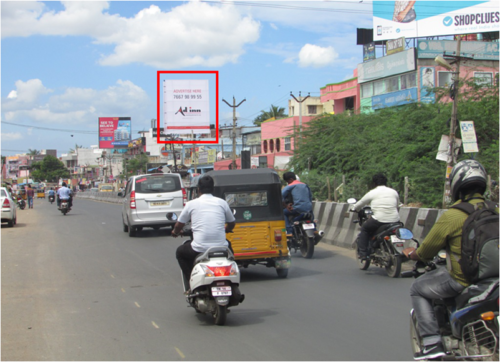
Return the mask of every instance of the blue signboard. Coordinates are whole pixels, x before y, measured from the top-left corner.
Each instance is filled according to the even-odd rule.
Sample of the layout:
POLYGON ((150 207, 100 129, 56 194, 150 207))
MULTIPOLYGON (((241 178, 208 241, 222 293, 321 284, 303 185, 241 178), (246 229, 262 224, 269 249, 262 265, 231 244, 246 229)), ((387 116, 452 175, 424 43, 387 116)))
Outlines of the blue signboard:
MULTIPOLYGON (((487 60, 499 60, 499 43, 492 42, 470 41, 463 41, 461 44, 461 55, 462 55, 476 59, 487 60)), ((454 54, 457 49, 457 41, 449 40, 418 40, 418 58, 421 59, 427 58, 428 59, 433 59, 438 55, 442 56, 445 51, 448 54, 454 54)))
POLYGON ((372 97, 372 107, 374 110, 389 107, 402 105, 412 103, 418 101, 418 92, 417 88, 410 88, 408 89, 399 91, 372 97))

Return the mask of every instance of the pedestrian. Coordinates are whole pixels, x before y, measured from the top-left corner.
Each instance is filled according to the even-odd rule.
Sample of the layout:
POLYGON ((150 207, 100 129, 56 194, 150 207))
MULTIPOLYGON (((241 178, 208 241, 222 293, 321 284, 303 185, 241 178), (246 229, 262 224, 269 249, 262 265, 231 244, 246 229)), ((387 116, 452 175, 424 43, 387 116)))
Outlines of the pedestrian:
POLYGON ((27 194, 28 204, 29 208, 33 208, 34 190, 32 189, 30 184, 28 184, 27 194))

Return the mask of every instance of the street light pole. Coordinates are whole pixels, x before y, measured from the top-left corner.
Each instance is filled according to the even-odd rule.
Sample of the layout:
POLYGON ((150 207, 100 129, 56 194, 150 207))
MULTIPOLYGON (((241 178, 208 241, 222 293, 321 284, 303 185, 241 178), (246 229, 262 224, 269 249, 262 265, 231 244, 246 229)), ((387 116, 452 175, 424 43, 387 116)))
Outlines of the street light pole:
POLYGON ((302 125, 302 104, 306 99, 310 97, 310 93, 308 93, 308 95, 302 99, 300 90, 299 93, 299 101, 290 91, 290 95, 294 98, 297 103, 299 103, 299 137, 301 137, 302 125))
POLYGON ((233 95, 233 105, 230 105, 226 100, 222 99, 228 106, 233 108, 233 132, 232 136, 233 140, 232 139, 233 147, 233 152, 232 169, 237 169, 236 162, 236 119, 237 121, 236 114, 236 108, 240 106, 247 99, 243 99, 237 106, 235 103, 235 98, 233 95))

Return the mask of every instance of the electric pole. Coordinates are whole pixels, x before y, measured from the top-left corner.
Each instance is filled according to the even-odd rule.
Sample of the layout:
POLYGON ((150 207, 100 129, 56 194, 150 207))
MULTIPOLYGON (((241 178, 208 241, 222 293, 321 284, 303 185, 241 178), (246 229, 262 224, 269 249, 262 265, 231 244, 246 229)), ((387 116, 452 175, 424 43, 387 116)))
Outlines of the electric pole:
POLYGON ((236 114, 236 108, 240 106, 247 99, 243 99, 238 105, 236 105, 234 95, 233 97, 233 105, 230 105, 226 100, 222 99, 228 106, 233 108, 233 133, 232 135, 233 151, 232 169, 236 169, 236 119, 237 121, 236 114))
POLYGON ((294 98, 297 103, 299 103, 299 137, 301 137, 302 123, 302 102, 303 102, 308 98, 310 97, 310 93, 307 94, 309 95, 302 99, 300 90, 299 92, 299 100, 294 96, 292 92, 290 92, 290 95, 294 98))

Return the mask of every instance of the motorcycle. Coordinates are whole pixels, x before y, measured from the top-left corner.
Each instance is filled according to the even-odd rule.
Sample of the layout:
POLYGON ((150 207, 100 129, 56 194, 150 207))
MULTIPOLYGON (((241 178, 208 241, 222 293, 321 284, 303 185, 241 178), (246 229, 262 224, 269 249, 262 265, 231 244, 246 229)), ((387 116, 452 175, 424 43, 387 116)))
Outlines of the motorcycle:
POLYGON ((55 200, 55 196, 51 195, 48 197, 48 201, 52 204, 55 200))
POLYGON ((20 196, 17 197, 17 202, 20 209, 23 210, 25 209, 26 205, 26 201, 20 196))
MULTIPOLYGON (((388 276, 394 278, 399 277, 401 273, 402 263, 409 260, 402 254, 402 250, 407 247, 413 247, 417 244, 413 238, 413 234, 410 230, 405 228, 403 222, 396 222, 383 225, 377 230, 374 235, 369 241, 369 255, 367 259, 362 260, 359 254, 357 238, 353 247, 355 250, 355 256, 358 266, 361 270, 367 270, 372 263, 375 265, 385 269, 388 276)), ((370 206, 365 206, 357 213, 359 218, 352 223, 358 223, 361 227, 373 214, 370 206)), ((357 201, 353 198, 347 200, 348 203, 354 205, 357 201)), ((350 210, 352 213, 357 211, 350 210)))
POLYGON ((71 210, 69 206, 69 200, 65 199, 60 201, 60 210, 63 214, 64 216, 71 210))
MULTIPOLYGON (((442 342, 446 352, 443 360, 464 360, 499 361, 499 326, 500 320, 498 307, 499 303, 499 277, 492 277, 478 282, 466 288, 457 297, 440 300, 432 300, 433 307, 440 327, 442 342)), ((412 277, 417 278, 426 273, 440 267, 446 267, 446 251, 442 250, 431 262, 417 261, 412 271, 403 272, 401 277, 412 277)), ((424 348, 418 330, 418 322, 413 308, 410 313, 410 334, 413 353, 419 352, 424 348)))
POLYGON ((313 215, 310 213, 303 213, 297 216, 291 216, 292 220, 290 220, 293 227, 292 236, 287 238, 287 242, 289 250, 294 249, 296 253, 299 249, 304 258, 312 258, 314 252, 314 248, 322 238, 325 233, 321 230, 318 231, 316 227, 317 220, 313 220, 313 215))

